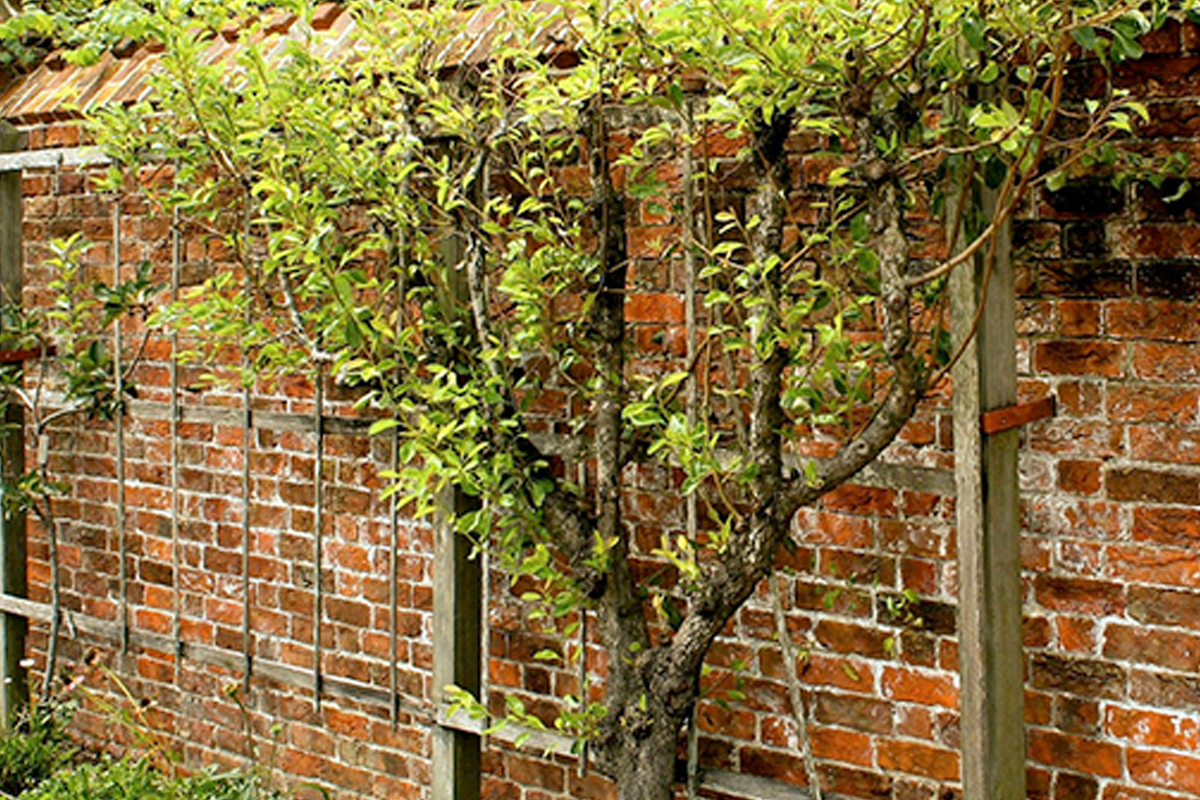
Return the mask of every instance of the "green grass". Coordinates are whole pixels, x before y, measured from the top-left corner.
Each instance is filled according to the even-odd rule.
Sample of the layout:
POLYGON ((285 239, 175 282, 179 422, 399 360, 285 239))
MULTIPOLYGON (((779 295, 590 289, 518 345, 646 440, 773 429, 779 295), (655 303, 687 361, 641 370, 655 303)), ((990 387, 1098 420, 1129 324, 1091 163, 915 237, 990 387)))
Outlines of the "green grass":
POLYGON ((220 773, 204 771, 189 776, 167 777, 146 760, 106 758, 60 772, 21 795, 20 800, 265 800, 276 795, 262 787, 254 777, 238 773, 220 773))
POLYGON ((77 752, 66 732, 69 715, 66 710, 55 705, 39 704, 24 712, 9 733, 0 735, 0 792, 13 796, 19 795, 35 787, 73 762, 77 752))
POLYGON ((281 800, 283 795, 265 787, 255 773, 203 771, 188 775, 173 776, 165 774, 152 758, 96 756, 80 752, 66 732, 72 710, 70 704, 38 704, 22 715, 9 734, 0 735, 0 798, 9 797, 25 800, 281 800))

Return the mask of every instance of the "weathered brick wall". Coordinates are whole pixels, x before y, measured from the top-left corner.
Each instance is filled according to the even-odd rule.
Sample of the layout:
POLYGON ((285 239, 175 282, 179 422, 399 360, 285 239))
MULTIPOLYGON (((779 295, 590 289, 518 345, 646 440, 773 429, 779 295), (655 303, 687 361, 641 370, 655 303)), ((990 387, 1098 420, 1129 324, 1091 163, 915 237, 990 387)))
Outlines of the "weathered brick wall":
MULTIPOLYGON (((1028 245, 1020 279, 1022 393, 1029 398, 1053 392, 1059 399, 1058 418, 1029 428, 1022 455, 1029 739, 1031 797, 1162 799, 1200 795, 1200 759, 1196 758, 1200 702, 1200 557, 1197 550, 1200 522, 1196 443, 1200 393, 1200 231, 1195 190, 1168 204, 1179 183, 1156 189, 1144 182, 1119 191, 1104 183, 1083 181, 1039 203, 1034 217, 1019 224, 1016 235, 1028 245)), ((1149 151, 1197 153, 1200 133, 1194 123, 1200 88, 1200 28, 1171 24, 1146 44, 1150 57, 1117 73, 1114 83, 1147 96, 1153 121, 1139 131, 1149 151)))
MULTIPOLYGON (((125 659, 84 618, 118 619, 120 610, 113 425, 75 421, 54 432, 52 468, 73 485, 61 503, 64 606, 71 610, 64 655, 74 663, 96 647, 138 697, 153 701, 146 714, 192 762, 243 763, 247 756, 345 796, 420 797, 429 781, 432 548, 429 528, 402 522, 397 529, 396 669, 391 664, 391 516, 376 473, 389 464, 389 445, 344 426, 325 437, 321 618, 315 619, 316 435, 303 423, 315 410, 312 386, 297 379, 255 394, 258 419, 249 450, 249 596, 244 595, 241 394, 213 389, 181 392, 179 528, 171 522, 169 343, 155 341, 137 375, 144 396, 126 425, 129 607, 135 642, 125 659), (318 709, 311 690, 288 679, 312 671, 314 626, 320 631, 325 691, 318 709), (256 673, 247 692, 231 693, 241 683, 245 602, 249 602, 256 673), (394 722, 386 698, 394 679, 402 701, 394 722), (178 620, 183 658, 168 646, 178 620), (271 423, 262 411, 296 415, 271 423)), ((1200 611, 1200 213, 1195 189, 1171 204, 1166 190, 1087 179, 1036 198, 1018 223, 1022 398, 1056 395, 1059 415, 1025 429, 1022 457, 1030 796, 1047 800, 1178 800, 1200 796, 1200 611)), ((956 797, 959 764, 954 506, 948 472, 952 451, 946 389, 910 425, 888 459, 925 468, 914 477, 843 488, 800 516, 782 596, 792 640, 808 656, 793 668, 802 685, 820 772, 828 789, 849 797, 930 800, 956 797), (891 610, 905 588, 921 600, 898 615, 891 610)), ((698 717, 703 765, 803 786, 806 779, 769 592, 763 586, 711 653, 698 717)), ((89 255, 99 274, 112 270, 112 198, 95 193, 84 170, 66 167, 25 173, 26 304, 44 303, 46 239, 82 230, 96 244, 89 255)), ((1117 72, 1114 81, 1149 93, 1154 121, 1139 132, 1147 150, 1200 153, 1200 27, 1171 24, 1149 44, 1148 60, 1117 72)), ((627 303, 643 371, 661 370, 684 356, 683 270, 679 258, 660 259, 662 243, 678 236, 678 221, 647 204, 629 241, 638 291, 627 303)), ((577 671, 534 660, 533 654, 554 642, 529 621, 503 575, 490 577, 489 682, 493 709, 510 693, 547 716, 558 698, 580 691, 577 671)), ((485 794, 491 798, 605 797, 605 782, 535 748, 516 751, 495 736, 487 741, 485 794)), ((644 575, 662 567, 651 555, 664 531, 683 531, 686 511, 662 468, 638 467, 625 505, 644 575)), ((120 249, 125 265, 149 258, 163 282, 171 270, 171 223, 130 195, 121 199, 120 249)), ((222 247, 188 231, 180 269, 192 277, 224 266, 222 247)), ((831 164, 797 142, 791 171, 800 190, 817 196, 831 164)), ((738 202, 737 143, 717 134, 709 144, 725 178, 723 202, 738 202)), ((31 150, 78 144, 74 125, 28 121, 31 150)), ((45 536, 32 526, 29 571, 35 599, 48 599, 45 536)), ((100 712, 85 710, 79 728, 94 742, 131 741, 100 712)), ((541 406, 549 430, 573 400, 564 394, 541 406)), ((601 677, 605 655, 593 637, 587 652, 591 674, 601 677)), ((32 652, 44 657, 46 627, 34 626, 32 652)), ((346 398, 332 396, 326 413, 351 415, 346 398)), ((678 169, 668 164, 662 177, 678 186, 678 169)), ((918 218, 918 228, 936 242, 936 228, 918 218)))

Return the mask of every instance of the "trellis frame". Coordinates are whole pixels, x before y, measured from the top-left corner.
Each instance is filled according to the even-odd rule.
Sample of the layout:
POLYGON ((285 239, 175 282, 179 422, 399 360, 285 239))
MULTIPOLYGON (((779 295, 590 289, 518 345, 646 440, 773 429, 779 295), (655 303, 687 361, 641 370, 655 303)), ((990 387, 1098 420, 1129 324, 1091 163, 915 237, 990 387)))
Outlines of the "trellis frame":
MULTIPOLYGON (((981 263, 956 271, 952 278, 954 329, 960 341, 969 334, 978 315, 978 333, 966 348, 955 371, 955 487, 958 498, 960 613, 959 643, 962 668, 963 779, 967 800, 1014 800, 1024 796, 1023 682, 1021 676, 1019 526, 1017 514, 1016 431, 982 432, 982 414, 1013 404, 1016 384, 1013 274, 1007 228, 1001 237, 989 275, 981 263)), ((453 684, 471 691, 480 689, 482 584, 480 564, 469 557, 469 543, 443 522, 435 531, 434 694, 440 697, 443 685, 453 684)), ((427 719, 434 729, 434 800, 468 800, 479 797, 480 725, 436 713, 432 719, 413 699, 400 697, 394 684, 387 692, 325 675, 279 664, 254 662, 255 675, 331 695, 387 704, 391 710, 427 719)), ((60 610, 25 599, 25 535, 20 520, 7 519, 0 534, 0 612, 4 631, 0 641, 0 709, 7 720, 26 699, 24 657, 27 620, 47 621, 60 610)), ((11 298, 21 296, 21 168, 104 163, 105 159, 90 147, 54 154, 16 152, 24 145, 21 135, 7 125, 0 132, 0 268, 0 280, 11 298)), ((132 405, 142 417, 171 419, 173 432, 183 420, 232 417, 226 423, 315 433, 320 454, 325 434, 365 433, 366 426, 320 413, 305 416, 263 412, 247 416, 233 409, 182 409, 173 401, 169 411, 143 402, 132 405)), ((131 647, 150 647, 196 661, 238 670, 251 663, 247 655, 126 628, 125 623, 78 618, 77 629, 131 647)), ((923 470, 879 464, 865 474, 864 483, 931 489, 945 484, 923 470)), ((756 796, 803 797, 806 792, 776 787, 743 776, 714 772, 699 778, 699 786, 744 791, 756 796)), ((23 463, 23 437, 9 433, 0 439, 10 472, 23 463)), ((448 508, 459 508, 465 498, 452 490, 445 499, 448 508)))

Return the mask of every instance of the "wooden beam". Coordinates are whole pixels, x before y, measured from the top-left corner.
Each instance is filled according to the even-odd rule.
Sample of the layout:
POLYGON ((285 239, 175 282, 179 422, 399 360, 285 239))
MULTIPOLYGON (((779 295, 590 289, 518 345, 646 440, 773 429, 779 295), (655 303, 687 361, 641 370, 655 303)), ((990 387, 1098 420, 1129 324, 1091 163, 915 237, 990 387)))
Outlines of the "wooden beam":
MULTIPOLYGON (((962 778, 966 800, 1023 800, 1025 796, 1025 749, 1021 587, 1017 463, 1019 429, 999 425, 995 433, 984 433, 985 413, 1012 407, 1016 400, 1015 292, 1009 227, 1003 227, 988 266, 986 254, 958 268, 951 276, 952 332, 958 346, 974 334, 953 371, 953 397, 959 599, 959 655, 961 675, 962 778)), ((982 229, 982 221, 993 219, 994 199, 981 191, 963 216, 969 228, 982 229)), ((957 218, 953 208, 947 217, 957 218)))
MULTIPOLYGON (((446 702, 446 688, 452 686, 467 691, 479 699, 481 687, 482 576, 480 558, 471 559, 472 543, 455 530, 454 518, 477 507, 475 500, 466 496, 457 486, 448 486, 441 495, 441 510, 434 524, 432 694, 435 706, 446 702)), ((435 725, 433 732, 431 800, 480 800, 482 737, 477 733, 435 725)), ((447 265, 455 265, 449 272, 451 291, 463 300, 463 308, 470 308, 463 257, 467 249, 461 236, 448 231, 438 246, 439 254, 447 265)))
MULTIPOLYGON (((435 526, 434 537, 433 597, 434 613, 432 682, 435 704, 446 702, 445 688, 453 685, 478 696, 480 688, 481 577, 480 560, 471 558, 472 543, 454 530, 450 515, 469 511, 470 503, 460 490, 451 486, 444 494, 443 506, 447 511, 435 526)), ((432 800, 480 800, 481 736, 477 733, 437 725, 433 732, 432 770, 433 774, 432 800)))
MULTIPOLYGON (((4 170, 0 175, 0 292, 0 303, 20 304, 23 282, 21 172, 4 170)), ((16 712, 28 699, 28 677, 24 662, 28 622, 23 616, 5 612, 0 620, 0 719, 6 729, 13 722, 16 712)), ((25 518, 23 514, 7 514, 0 510, 0 593, 23 597, 27 594, 25 518)), ((24 473, 24 415, 19 403, 9 402, 5 410, 4 430, 0 434, 0 474, 5 483, 11 485, 24 473)), ((12 153, 24 148, 24 136, 6 123, 0 122, 0 152, 12 153)))

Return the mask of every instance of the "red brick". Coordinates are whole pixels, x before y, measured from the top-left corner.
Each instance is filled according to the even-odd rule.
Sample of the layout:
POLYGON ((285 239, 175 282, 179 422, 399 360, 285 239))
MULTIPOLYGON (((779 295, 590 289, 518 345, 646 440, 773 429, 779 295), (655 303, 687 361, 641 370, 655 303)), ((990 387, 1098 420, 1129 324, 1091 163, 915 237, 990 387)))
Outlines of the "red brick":
POLYGON ((633 294, 628 297, 625 304, 625 317, 627 322, 639 322, 680 323, 684 322, 684 307, 683 300, 678 296, 670 294, 633 294))
POLYGON ((1200 668, 1200 637, 1186 633, 1149 628, 1111 624, 1106 631, 1104 654, 1108 658, 1156 665, 1180 671, 1193 672, 1200 668))
POLYGON ((866 617, 872 614, 871 596, 860 588, 828 583, 811 583, 797 580, 796 585, 795 605, 799 608, 817 611, 829 611, 843 616, 866 617))
POLYGON ((1178 464, 1200 464, 1200 439, 1191 436, 1186 429, 1157 425, 1149 426, 1133 425, 1128 428, 1129 454, 1134 458, 1150 462, 1178 464))
POLYGON ((580 776, 576 770, 569 770, 569 796, 583 800, 613 800, 616 795, 614 785, 608 780, 593 771, 589 771, 586 775, 580 776))
POLYGON ((1174 793, 1164 793, 1156 791, 1151 791, 1135 787, 1124 786, 1111 782, 1105 789, 1102 800, 1181 800, 1181 795, 1174 793))
POLYGON ((1117 583, 1078 578, 1060 577, 1044 575, 1034 579, 1035 593, 1038 603, 1044 607, 1052 610, 1101 615, 1118 613, 1124 608, 1124 589, 1117 583))
POLYGON ((821 776, 822 787, 830 794, 836 796, 841 795, 869 800, 891 800, 892 777, 878 772, 840 766, 835 764, 818 764, 818 770, 821 776))
POLYGON ((1135 669, 1130 676, 1131 699, 1140 704, 1164 708, 1181 709, 1193 711, 1200 710, 1200 679, 1193 675, 1153 672, 1135 669))
POLYGON ((815 692, 812 696, 813 715, 819 721, 825 724, 841 726, 877 734, 886 734, 892 731, 892 716, 890 704, 878 698, 823 692, 815 692))
POLYGON ((1100 304, 1092 301, 1063 300, 1058 307, 1060 318, 1060 334, 1067 337, 1075 337, 1096 336, 1100 331, 1100 304))
POLYGON ((874 766, 875 755, 872 737, 862 733, 832 728, 813 727, 810 731, 811 745, 813 753, 817 758, 848 763, 864 767, 874 766))
POLYGON ((807 785, 807 775, 803 758, 788 752, 780 751, 771 751, 756 747, 743 747, 740 751, 740 762, 743 773, 769 778, 796 785, 807 785))
POLYGON ((1099 785, 1095 777, 1079 775, 1060 771, 1055 778, 1053 800, 1094 800, 1098 797, 1099 785))
POLYGON ((1077 420, 1063 417, 1035 423, 1028 428, 1029 445, 1032 450, 1068 457, 1085 458, 1107 458, 1120 454, 1124 448, 1120 430, 1100 421, 1077 420))
POLYGON ((1134 375, 1140 379, 1176 383, 1195 382, 1200 376, 1200 347, 1187 344, 1165 343, 1139 343, 1133 344, 1132 359, 1134 375))
POLYGON ((1126 695, 1127 674, 1119 665, 1097 660, 1067 658, 1045 653, 1038 653, 1033 656, 1030 677, 1031 686, 1039 689, 1066 692, 1084 697, 1114 699, 1123 699, 1126 695))
POLYGON ((1109 388, 1107 409, 1110 419, 1119 422, 1134 422, 1142 424, 1156 423, 1166 423, 1183 426, 1195 424, 1200 403, 1200 391, 1189 387, 1156 384, 1127 384, 1115 385, 1109 388))
POLYGON ((1181 302, 1138 300, 1116 300, 1107 305, 1106 310, 1109 335, 1115 338, 1158 340, 1179 342, 1200 340, 1200 317, 1195 312, 1194 304, 1181 302))
POLYGON ((1039 373, 1058 375, 1082 375, 1102 377, 1119 377, 1122 373, 1121 360, 1124 354, 1124 349, 1120 344, 1100 341, 1061 340, 1039 343, 1035 348, 1035 365, 1039 373))
POLYGON ((867 662, 855 659, 834 658, 814 653, 809 658, 801 673, 805 682, 818 685, 836 687, 865 694, 873 693, 873 679, 871 667, 867 662))
POLYGON ((1097 624, 1093 619, 1064 616, 1059 616, 1055 621, 1059 644, 1064 651, 1075 653, 1089 653, 1094 649, 1097 639, 1097 624))
POLYGON ((817 515, 817 524, 805 531, 802 541, 811 544, 830 544, 853 549, 866 549, 872 545, 874 538, 871 520, 842 514, 822 513, 817 515))
POLYGON ((1130 750, 1127 755, 1130 775, 1137 783, 1200 795, 1200 759, 1193 757, 1170 753, 1130 750))
POLYGON ((1127 467, 1111 469, 1105 475, 1106 493, 1110 499, 1118 500, 1193 505, 1200 502, 1200 479, 1189 474, 1127 467))
POLYGON ((1192 715, 1175 715, 1151 710, 1110 707, 1105 715, 1105 730, 1109 736, 1145 746, 1181 750, 1195 750, 1200 747, 1200 723, 1192 715))
POLYGON ((889 739, 879 743, 879 766, 885 769, 945 781, 951 781, 959 778, 959 757, 955 751, 938 748, 916 742, 889 739))
MULTIPOLYGON (((1144 223, 1115 227, 1110 234, 1116 243, 1115 255, 1129 258, 1170 259, 1184 253, 1200 253, 1200 228, 1170 223, 1144 223)), ((1170 115, 1170 106, 1158 103, 1155 110, 1159 112, 1157 122, 1165 130, 1175 122, 1170 115)), ((1146 134, 1152 129, 1147 127, 1146 134)))
POLYGON ((1111 575, 1129 582, 1162 584, 1170 586, 1195 586, 1200 575, 1200 561, 1194 551, 1138 546, 1112 546, 1107 550, 1111 575))
POLYGON ((1100 705, 1097 701, 1068 695, 1059 695, 1054 698, 1052 713, 1055 724, 1063 732, 1091 735, 1100 734, 1100 705))
POLYGON ((1200 510, 1192 508, 1162 507, 1138 507, 1133 510, 1133 535, 1135 540, 1154 544, 1184 547, 1194 547, 1200 544, 1200 510))
POLYGON ((1116 778, 1123 774, 1123 751, 1117 745, 1092 739, 1045 730, 1034 729, 1029 732, 1029 756, 1035 762, 1051 766, 1060 767, 1097 776, 1116 778))
POLYGON ((869 516, 878 515, 893 515, 896 510, 897 493, 895 490, 847 484, 837 488, 822 497, 822 504, 831 511, 869 516))
POLYGON ((510 753, 505 760, 507 776, 520 785, 530 787, 539 787, 555 792, 563 791, 566 781, 565 769, 561 766, 536 759, 521 757, 510 753))
POLYGON ((913 702, 950 708, 957 708, 959 699, 959 691, 951 677, 937 673, 927 673, 888 666, 884 668, 881 688, 884 696, 896 701, 905 702, 913 702))
POLYGON ((1098 492, 1101 485, 1101 462, 1065 459, 1057 463, 1058 477, 1058 486, 1061 491, 1076 494, 1090 495, 1098 492))

